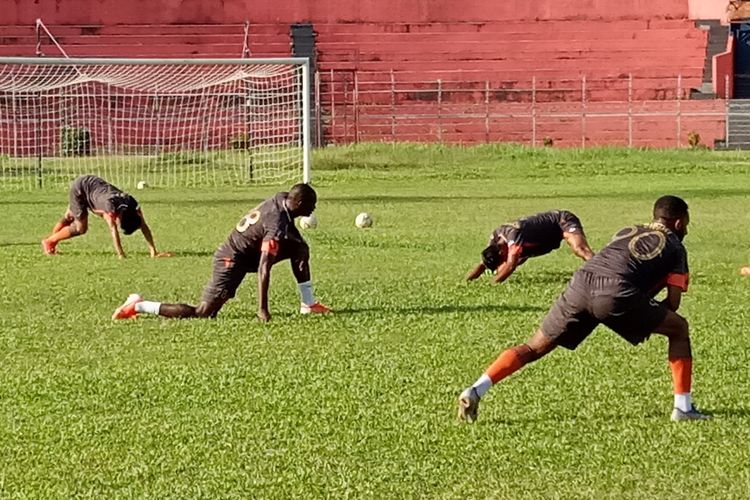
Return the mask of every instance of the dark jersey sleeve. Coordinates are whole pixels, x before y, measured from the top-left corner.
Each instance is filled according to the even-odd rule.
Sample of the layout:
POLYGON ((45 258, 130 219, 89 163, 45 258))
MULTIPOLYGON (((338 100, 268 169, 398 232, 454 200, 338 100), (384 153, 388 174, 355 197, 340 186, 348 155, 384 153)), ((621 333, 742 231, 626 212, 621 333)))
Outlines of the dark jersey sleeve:
POLYGON ((288 230, 289 222, 285 212, 270 212, 263 220, 264 232, 262 242, 261 250, 275 256, 279 253, 279 241, 286 237, 288 230))
POLYGON ((523 245, 525 241, 520 223, 517 220, 516 222, 505 224, 496 229, 493 234, 495 243, 502 248, 503 246, 507 247, 506 257, 502 261, 506 260, 508 255, 521 255, 523 250, 523 245))
POLYGON ((572 233, 583 233, 583 229, 582 224, 580 220, 576 215, 571 212, 564 210, 560 210, 560 216, 559 225, 563 232, 572 233))
POLYGON ((674 265, 667 275, 665 284, 678 287, 684 292, 688 292, 689 278, 689 274, 687 252, 684 246, 680 245, 677 250, 677 257, 674 265))

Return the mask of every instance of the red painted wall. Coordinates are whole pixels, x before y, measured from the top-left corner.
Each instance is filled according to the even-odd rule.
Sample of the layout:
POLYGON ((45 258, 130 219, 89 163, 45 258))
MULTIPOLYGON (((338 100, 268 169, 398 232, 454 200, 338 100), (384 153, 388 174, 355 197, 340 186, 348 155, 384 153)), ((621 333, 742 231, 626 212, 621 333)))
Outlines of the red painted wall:
POLYGON ((734 62, 735 38, 730 35, 727 44, 727 51, 713 57, 713 72, 712 76, 713 84, 713 90, 719 98, 733 98, 734 74, 734 62))
POLYGON ((477 21, 556 19, 687 18, 689 14, 689 0, 417 0, 144 0, 3 0, 0 12, 0 25, 30 24, 40 17, 46 24, 128 24, 209 23, 235 23, 248 20, 254 23, 291 22, 298 21, 329 22, 404 22, 477 21))

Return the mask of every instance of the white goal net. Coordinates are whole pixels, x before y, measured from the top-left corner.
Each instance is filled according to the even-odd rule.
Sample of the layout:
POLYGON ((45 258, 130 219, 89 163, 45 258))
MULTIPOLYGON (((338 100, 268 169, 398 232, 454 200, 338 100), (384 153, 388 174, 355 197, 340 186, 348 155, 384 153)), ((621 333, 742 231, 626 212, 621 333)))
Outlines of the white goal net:
POLYGON ((29 189, 66 185, 79 174, 95 174, 126 190, 142 181, 155 186, 219 186, 284 183, 310 180, 309 67, 306 59, 173 60, 0 58, 0 189, 29 189))

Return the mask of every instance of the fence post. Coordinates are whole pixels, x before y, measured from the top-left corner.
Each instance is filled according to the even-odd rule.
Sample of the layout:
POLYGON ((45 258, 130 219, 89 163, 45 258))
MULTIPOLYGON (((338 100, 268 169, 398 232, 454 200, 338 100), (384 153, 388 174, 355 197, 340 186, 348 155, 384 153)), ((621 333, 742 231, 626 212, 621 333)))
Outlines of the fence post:
POLYGON ((342 95, 343 103, 342 105, 343 109, 343 132, 344 142, 349 143, 349 81, 345 78, 343 82, 343 97, 342 95))
POLYGON ((536 112, 537 114, 536 103, 536 76, 532 76, 532 111, 532 147, 536 147, 537 143, 537 119, 536 112))
POLYGON ((438 132, 438 142, 442 144, 443 140, 442 135, 442 79, 438 79, 437 82, 438 86, 437 90, 438 106, 437 112, 438 132))
POLYGON ((581 145, 585 150, 586 144, 586 77, 585 74, 582 78, 582 110, 581 121, 582 141, 581 145))
POLYGON ((334 72, 331 68, 329 77, 330 95, 330 125, 329 127, 330 135, 334 142, 336 141, 336 110, 335 87, 334 72))
POLYGON ((490 103, 489 96, 489 82, 487 79, 485 82, 485 142, 488 143, 490 142, 490 116, 489 101, 490 103))
POLYGON ((396 99, 395 80, 395 76, 392 68, 390 72, 391 86, 391 141, 395 143, 396 141, 396 99))
POLYGON ((359 92, 358 77, 358 73, 356 70, 354 73, 354 124, 354 140, 355 144, 359 142, 360 138, 359 107, 359 92))
POLYGON ((632 110, 633 86, 633 76, 630 72, 628 79, 628 147, 631 148, 633 147, 633 114, 632 110))
POLYGON ((314 74, 314 87, 315 109, 315 129, 314 133, 315 139, 315 146, 320 148, 322 144, 321 115, 321 105, 320 101, 321 95, 321 79, 320 72, 316 70, 314 74))
POLYGON ((681 120, 681 103, 682 81, 681 74, 677 76, 677 121, 676 125, 677 129, 677 148, 681 147, 681 131, 682 127, 681 120))
POLYGON ((729 118, 730 114, 730 107, 729 84, 729 75, 725 75, 725 148, 728 148, 729 141, 730 135, 729 118))

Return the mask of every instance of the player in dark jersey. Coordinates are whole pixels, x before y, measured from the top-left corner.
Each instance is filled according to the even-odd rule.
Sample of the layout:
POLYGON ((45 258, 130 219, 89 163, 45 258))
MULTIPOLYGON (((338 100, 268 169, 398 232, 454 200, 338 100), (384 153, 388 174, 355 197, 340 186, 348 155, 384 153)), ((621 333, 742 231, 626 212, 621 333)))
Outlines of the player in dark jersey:
POLYGON ((330 312, 330 309, 315 300, 310 276, 309 259, 309 247, 293 223, 296 216, 309 216, 316 207, 317 196, 312 187, 306 184, 296 184, 288 192, 281 192, 266 200, 242 217, 227 239, 214 253, 212 278, 205 288, 200 303, 196 306, 145 301, 138 294, 131 294, 122 306, 117 308, 112 317, 118 319, 134 318, 139 313, 148 313, 174 318, 215 317, 226 302, 232 298, 247 273, 258 273, 258 319, 268 321, 271 317, 268 307, 268 293, 271 266, 289 258, 301 297, 300 313, 305 314, 330 312))
POLYGON ((471 282, 488 270, 495 273, 493 283, 500 283, 507 279, 515 270, 529 258, 544 255, 558 248, 563 240, 567 242, 575 254, 584 260, 590 259, 594 255, 588 244, 579 218, 569 211, 561 210, 553 210, 532 215, 507 224, 503 224, 492 232, 488 245, 482 252, 482 262, 477 265, 467 274, 466 279, 471 282))
POLYGON ((57 244, 61 241, 85 234, 88 229, 88 210, 104 218, 109 228, 115 251, 119 258, 125 258, 118 229, 118 225, 125 235, 129 235, 140 229, 147 243, 151 257, 169 256, 171 254, 157 252, 151 231, 136 200, 131 196, 99 177, 92 175, 84 175, 74 180, 69 191, 69 205, 64 215, 53 228, 52 234, 42 241, 43 252, 47 255, 57 254, 57 244))
POLYGON ((459 418, 469 421, 476 420, 480 399, 492 386, 526 365, 546 355, 558 346, 573 350, 600 324, 604 324, 633 345, 643 342, 653 333, 663 334, 668 340, 668 355, 674 386, 674 407, 671 420, 704 420, 711 417, 696 410, 691 400, 692 354, 687 321, 676 313, 688 284, 687 253, 682 243, 689 221, 688 206, 681 198, 663 195, 654 205, 652 223, 624 228, 616 233, 612 241, 578 270, 530 340, 525 343, 504 351, 477 381, 459 396, 459 418), (666 286, 668 295, 658 303, 653 297, 666 286))

